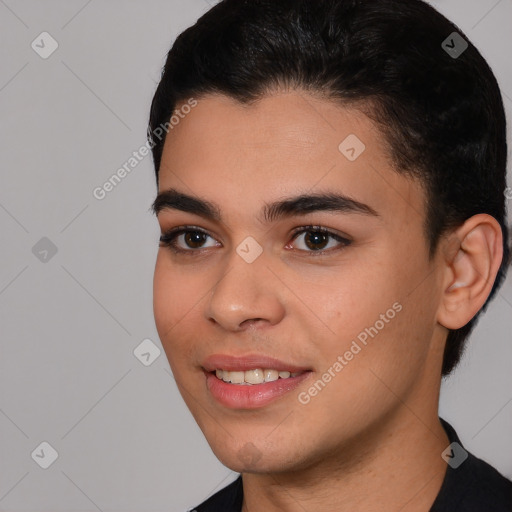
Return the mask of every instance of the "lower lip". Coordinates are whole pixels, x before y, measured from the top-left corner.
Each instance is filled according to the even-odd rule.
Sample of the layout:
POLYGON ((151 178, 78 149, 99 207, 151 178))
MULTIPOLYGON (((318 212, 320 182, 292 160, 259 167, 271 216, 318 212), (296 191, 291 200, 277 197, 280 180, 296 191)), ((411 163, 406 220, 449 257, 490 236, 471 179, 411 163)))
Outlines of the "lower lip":
POLYGON ((291 377, 270 382, 265 382, 261 384, 245 385, 227 383, 220 379, 213 373, 205 371, 207 388, 215 399, 221 404, 226 407, 236 409, 252 409, 262 407, 286 394, 296 388, 306 379, 310 376, 311 371, 307 371, 295 377, 291 377))

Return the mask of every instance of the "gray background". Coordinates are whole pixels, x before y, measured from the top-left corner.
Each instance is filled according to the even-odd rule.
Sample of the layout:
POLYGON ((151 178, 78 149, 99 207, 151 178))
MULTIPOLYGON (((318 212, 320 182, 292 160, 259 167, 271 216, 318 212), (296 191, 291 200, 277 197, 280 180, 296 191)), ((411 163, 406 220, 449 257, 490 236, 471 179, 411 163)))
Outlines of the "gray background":
MULTIPOLYGON (((206 0, 103 1, 95 0, 50 1, 0 0, 0 130, 1 152, 0 223, 0 311, 1 345, 0 368, 0 511, 182 511, 198 503, 236 476, 217 461, 179 396, 164 352, 149 366, 144 366, 132 352, 147 337, 161 349, 152 314, 152 276, 160 229, 148 209, 156 193, 151 159, 149 155, 101 202, 92 195, 144 142, 150 101, 167 52, 174 38, 210 7, 206 0), (42 59, 30 46, 42 31, 48 31, 60 46, 48 59, 42 59), (30 455, 45 440, 58 452, 58 457, 48 469, 42 469, 30 455), (31 250, 43 236, 51 240, 58 250, 43 263, 31 250)), ((441 415, 454 424, 467 448, 512 478, 512 399, 510 330, 512 314, 512 284, 509 278, 475 331, 461 366, 442 386, 441 415)), ((512 107, 511 29, 512 0, 444 0, 432 4, 461 27, 488 60, 502 87, 509 120, 512 107)))

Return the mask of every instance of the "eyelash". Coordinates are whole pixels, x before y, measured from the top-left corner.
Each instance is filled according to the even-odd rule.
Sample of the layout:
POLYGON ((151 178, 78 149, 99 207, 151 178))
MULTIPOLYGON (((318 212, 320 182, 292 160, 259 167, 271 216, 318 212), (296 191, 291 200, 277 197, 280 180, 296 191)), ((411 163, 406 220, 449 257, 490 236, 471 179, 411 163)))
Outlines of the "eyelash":
MULTIPOLYGON (((173 250, 174 253, 179 254, 189 253, 192 257, 206 249, 202 248, 196 249, 182 249, 177 246, 176 239, 180 235, 188 233, 201 233, 207 236, 211 236, 203 229, 192 226, 183 226, 168 231, 161 235, 159 241, 161 247, 167 247, 173 250)), ((319 226, 308 225, 293 230, 292 235, 292 242, 301 234, 311 232, 327 235, 342 244, 340 247, 327 249, 311 250, 309 251, 301 249, 298 251, 309 253, 313 256, 318 256, 323 255, 328 252, 336 252, 343 249, 347 246, 351 244, 352 241, 326 228, 319 226)))

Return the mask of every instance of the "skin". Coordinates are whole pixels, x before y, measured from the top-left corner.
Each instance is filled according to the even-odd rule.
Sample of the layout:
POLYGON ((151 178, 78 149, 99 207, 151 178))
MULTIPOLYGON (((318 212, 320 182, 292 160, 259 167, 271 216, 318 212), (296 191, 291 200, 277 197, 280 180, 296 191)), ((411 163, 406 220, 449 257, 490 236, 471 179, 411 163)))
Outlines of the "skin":
POLYGON ((491 290, 501 259, 501 230, 495 219, 481 213, 442 239, 434 258, 430 261, 424 231, 425 197, 421 184, 394 171, 382 134, 364 114, 302 91, 278 91, 247 107, 221 95, 206 95, 167 136, 160 171, 159 192, 172 188, 218 204, 223 222, 207 220, 198 215, 167 208, 157 213, 161 232, 183 225, 198 227, 209 233, 200 246, 187 245, 183 236, 177 238, 178 246, 190 253, 176 255, 170 247, 159 248, 154 275, 154 312, 157 329, 181 394, 216 456, 223 464, 243 475, 244 511, 428 511, 440 489, 447 467, 440 455, 450 443, 437 417, 443 351, 448 329, 462 327, 480 309, 491 290), (221 353, 240 356, 256 352, 313 369, 309 377, 299 388, 256 410, 229 409, 220 404, 209 394, 201 364, 208 355, 221 353), (290 196, 335 190, 372 207, 379 216, 321 211, 265 223, 257 219, 263 204, 290 196), (308 390, 348 349, 359 333, 372 325, 397 302, 403 307, 306 406, 296 399, 299 392, 308 390), (308 231, 293 238, 292 229, 309 225, 321 226, 352 240, 347 246, 327 237, 321 257, 307 243, 308 231), (355 161, 349 161, 337 147, 349 134, 355 134, 367 147, 355 161), (236 247, 249 235, 264 249, 261 255, 250 265, 236 253, 236 247))

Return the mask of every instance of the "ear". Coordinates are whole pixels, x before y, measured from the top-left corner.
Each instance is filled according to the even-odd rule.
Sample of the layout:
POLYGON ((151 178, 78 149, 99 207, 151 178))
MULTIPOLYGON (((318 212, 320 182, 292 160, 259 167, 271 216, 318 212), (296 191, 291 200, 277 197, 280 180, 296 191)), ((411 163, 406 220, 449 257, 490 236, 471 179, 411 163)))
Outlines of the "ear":
POLYGON ((446 328, 454 330, 462 327, 470 321, 482 307, 491 291, 503 257, 503 237, 500 225, 495 218, 487 214, 478 214, 468 219, 448 237, 443 257, 444 270, 442 296, 438 310, 437 321, 446 328))

